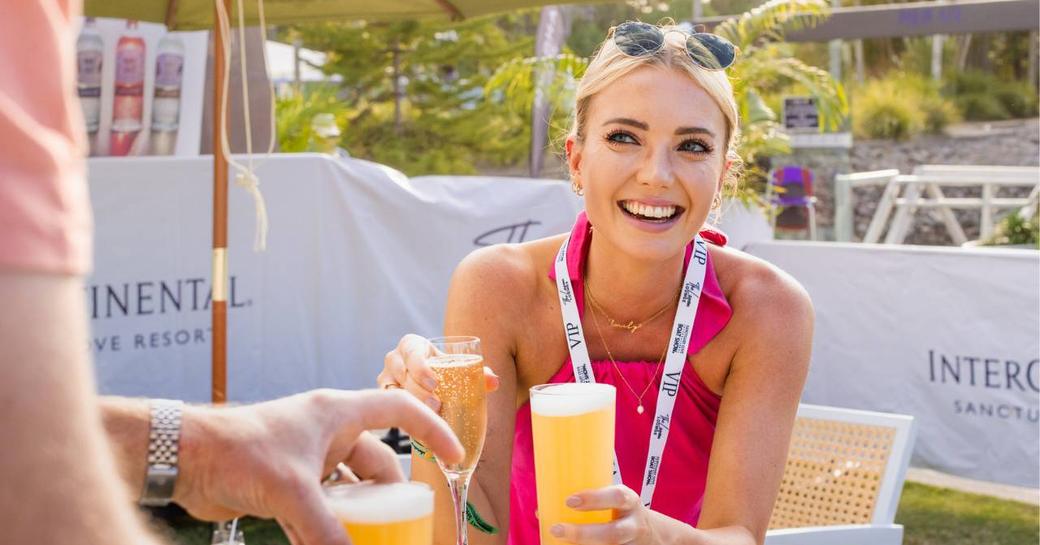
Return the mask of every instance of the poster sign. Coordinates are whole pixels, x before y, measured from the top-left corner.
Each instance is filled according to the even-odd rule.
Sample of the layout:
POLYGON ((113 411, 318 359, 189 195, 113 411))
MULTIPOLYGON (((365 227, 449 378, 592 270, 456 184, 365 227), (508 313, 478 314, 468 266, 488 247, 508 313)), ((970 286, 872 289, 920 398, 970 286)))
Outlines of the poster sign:
POLYGON ((819 113, 816 99, 811 97, 785 97, 783 101, 783 120, 784 128, 790 132, 819 132, 820 128, 819 113))
POLYGON ((86 18, 82 22, 76 45, 77 73, 77 91, 82 108, 91 156, 199 155, 208 32, 170 32, 162 25, 120 19, 86 18))

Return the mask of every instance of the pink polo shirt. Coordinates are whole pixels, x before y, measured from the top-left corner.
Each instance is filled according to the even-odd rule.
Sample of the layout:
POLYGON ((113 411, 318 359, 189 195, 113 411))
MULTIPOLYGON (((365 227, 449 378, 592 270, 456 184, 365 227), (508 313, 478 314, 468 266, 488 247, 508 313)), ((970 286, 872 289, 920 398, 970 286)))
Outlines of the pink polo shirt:
POLYGON ((76 92, 75 47, 78 14, 82 11, 80 0, 0 0, 0 108, 0 272, 18 271, 81 275, 87 273, 91 264, 91 215, 86 181, 84 126, 76 92))

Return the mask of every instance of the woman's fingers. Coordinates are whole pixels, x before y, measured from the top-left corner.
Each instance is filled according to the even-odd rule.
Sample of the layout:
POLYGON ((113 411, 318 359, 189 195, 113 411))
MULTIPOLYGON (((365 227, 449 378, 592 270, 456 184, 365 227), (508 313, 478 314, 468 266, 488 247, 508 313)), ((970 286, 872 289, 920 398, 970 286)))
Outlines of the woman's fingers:
POLYGON ((492 392, 497 390, 499 386, 500 382, 499 378, 490 367, 484 366, 485 384, 487 392, 492 392))
POLYGON ((575 494, 568 498, 566 502, 567 506, 581 511, 613 509, 625 514, 639 507, 640 498, 633 490, 623 485, 613 485, 603 488, 583 491, 575 494))
POLYGON ((618 520, 601 524, 556 524, 550 530, 553 536, 560 538, 572 543, 587 545, 617 545, 630 543, 638 537, 638 527, 633 517, 625 517, 618 520))

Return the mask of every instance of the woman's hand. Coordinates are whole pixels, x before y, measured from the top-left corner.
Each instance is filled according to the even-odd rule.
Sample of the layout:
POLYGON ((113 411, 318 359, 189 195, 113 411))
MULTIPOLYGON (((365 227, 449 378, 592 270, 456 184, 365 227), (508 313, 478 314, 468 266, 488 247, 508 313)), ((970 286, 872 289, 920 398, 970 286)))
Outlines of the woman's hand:
POLYGON ((554 525, 550 530, 553 535, 572 543, 587 545, 656 545, 660 543, 655 521, 660 516, 643 506, 637 493, 622 485, 614 485, 604 488, 577 493, 566 500, 567 506, 578 511, 586 511, 612 509, 615 515, 615 520, 601 524, 572 524, 562 523, 554 525))
MULTIPOLYGON (((377 377, 377 382, 382 389, 403 388, 436 411, 440 409, 440 401, 434 393, 437 387, 437 376, 426 362, 427 358, 435 355, 435 350, 426 338, 413 334, 406 334, 399 342, 398 346, 386 354, 384 361, 384 367, 377 377)), ((487 392, 497 390, 499 383, 498 378, 490 368, 485 366, 484 369, 487 392)))

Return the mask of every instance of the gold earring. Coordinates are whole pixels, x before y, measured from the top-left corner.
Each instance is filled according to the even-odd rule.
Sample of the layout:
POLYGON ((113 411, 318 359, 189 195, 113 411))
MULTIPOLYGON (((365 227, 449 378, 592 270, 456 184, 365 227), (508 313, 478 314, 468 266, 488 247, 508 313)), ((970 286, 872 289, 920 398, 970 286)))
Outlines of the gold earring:
POLYGON ((584 190, 582 186, 577 183, 577 181, 572 181, 571 187, 573 192, 579 197, 584 195, 584 190))
POLYGON ((716 211, 720 209, 722 204, 722 199, 720 194, 716 194, 713 198, 712 204, 711 206, 711 210, 716 211))

